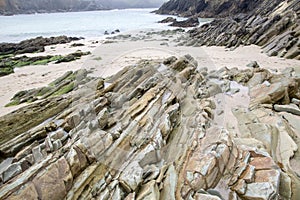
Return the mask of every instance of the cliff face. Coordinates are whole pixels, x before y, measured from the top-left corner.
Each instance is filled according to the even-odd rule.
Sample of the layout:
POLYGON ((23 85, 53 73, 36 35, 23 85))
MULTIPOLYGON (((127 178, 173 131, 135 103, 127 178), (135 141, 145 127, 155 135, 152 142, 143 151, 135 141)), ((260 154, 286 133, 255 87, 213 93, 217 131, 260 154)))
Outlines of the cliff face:
POLYGON ((56 12, 77 11, 81 11, 100 10, 120 8, 138 8, 153 7, 157 7, 162 4, 163 0, 143 1, 143 2, 136 0, 114 0, 110 1, 102 0, 0 0, 0 14, 4 15, 19 14, 24 14, 40 12, 56 12))
MULTIPOLYGON (((188 16, 197 15, 200 17, 213 17, 220 16, 220 17, 237 14, 238 13, 246 13, 254 9, 260 5, 263 1, 255 0, 250 1, 248 0, 188 0, 190 1, 182 0, 171 0, 164 4, 157 12, 159 14, 171 14, 175 15, 188 16)), ((274 5, 277 1, 272 1, 274 5)))

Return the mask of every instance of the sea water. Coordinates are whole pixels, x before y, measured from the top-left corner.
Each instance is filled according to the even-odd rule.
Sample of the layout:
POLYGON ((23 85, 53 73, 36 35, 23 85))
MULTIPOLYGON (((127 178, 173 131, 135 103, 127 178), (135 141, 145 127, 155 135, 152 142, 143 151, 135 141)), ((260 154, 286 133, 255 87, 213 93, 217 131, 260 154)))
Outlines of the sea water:
POLYGON ((118 29, 122 32, 132 31, 142 29, 162 29, 167 28, 167 24, 160 24, 156 22, 167 17, 166 15, 158 15, 150 13, 156 8, 151 9, 128 9, 120 10, 100 11, 78 12, 54 13, 24 15, 4 16, 0 16, 0 42, 18 42, 25 39, 33 38, 38 36, 42 36, 46 37, 63 35, 81 37, 102 37, 105 31, 111 32, 118 29))

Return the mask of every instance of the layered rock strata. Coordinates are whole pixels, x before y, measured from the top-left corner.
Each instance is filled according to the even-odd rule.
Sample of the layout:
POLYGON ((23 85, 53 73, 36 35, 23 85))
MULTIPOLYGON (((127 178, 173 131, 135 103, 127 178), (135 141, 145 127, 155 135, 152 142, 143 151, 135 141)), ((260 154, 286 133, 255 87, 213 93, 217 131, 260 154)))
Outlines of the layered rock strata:
POLYGON ((263 9, 254 10, 251 14, 241 14, 220 19, 216 19, 210 23, 204 25, 189 32, 189 37, 184 39, 179 45, 200 46, 204 45, 211 46, 225 46, 228 48, 234 48, 243 45, 249 45, 254 44, 262 47, 265 53, 270 56, 277 56, 292 59, 300 59, 300 20, 299 16, 300 12, 300 5, 298 1, 283 1, 277 6, 267 7, 266 11, 263 9))
POLYGON ((212 71, 198 67, 194 59, 188 55, 182 58, 171 57, 163 62, 149 61, 142 61, 135 66, 128 67, 108 79, 92 78, 72 92, 58 97, 49 98, 22 108, 17 111, 0 118, 1 141, 0 145, 1 159, 0 169, 1 175, 0 199, 223 199, 299 199, 299 149, 300 142, 297 121, 298 117, 288 110, 274 111, 273 104, 282 105, 294 104, 299 107, 299 78, 290 70, 277 74, 258 68, 241 71, 237 69, 223 69, 212 71), (237 123, 233 126, 221 126, 214 120, 218 117, 228 117, 227 113, 217 112, 220 107, 219 95, 229 95, 234 98, 240 92, 231 87, 233 83, 247 87, 250 93, 250 108, 241 108, 231 104, 237 123))

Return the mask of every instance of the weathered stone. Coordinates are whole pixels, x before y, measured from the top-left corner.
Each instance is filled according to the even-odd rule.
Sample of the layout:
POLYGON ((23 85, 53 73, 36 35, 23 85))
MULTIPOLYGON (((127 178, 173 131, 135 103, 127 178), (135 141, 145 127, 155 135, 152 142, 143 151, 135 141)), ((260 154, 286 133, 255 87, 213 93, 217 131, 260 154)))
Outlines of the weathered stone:
POLYGON ((62 147, 63 145, 60 139, 59 139, 53 142, 53 151, 56 151, 62 147))
POLYGON ((247 185, 247 189, 245 195, 244 193, 243 197, 249 199, 266 200, 274 198, 277 195, 276 190, 272 184, 267 182, 263 182, 265 183, 252 183, 247 185))
POLYGON ((176 171, 174 166, 172 165, 171 164, 166 173, 166 177, 163 183, 163 188, 160 193, 160 198, 163 199, 167 200, 171 200, 175 199, 176 189, 177 183, 177 179, 178 179, 176 171))
POLYGON ((13 163, 14 159, 15 158, 8 158, 4 160, 0 163, 0 174, 1 174, 13 163))
POLYGON ((22 168, 20 163, 14 163, 12 164, 4 171, 2 175, 3 176, 2 180, 3 178, 3 182, 6 182, 15 176, 21 173, 22 173, 22 168))
POLYGON ((254 181, 255 169, 255 167, 251 165, 248 165, 246 169, 243 173, 240 178, 246 181, 246 183, 250 183, 254 181))
POLYGON ((279 112, 284 112, 293 113, 291 114, 299 115, 300 117, 300 110, 298 106, 294 104, 286 105, 280 105, 276 104, 275 106, 274 104, 274 109, 279 112))
POLYGON ((291 184, 292 186, 292 181, 290 177, 285 173, 281 172, 280 178, 279 193, 283 198, 287 199, 291 199, 292 193, 292 189, 291 184))
POLYGON ((247 185, 245 181, 246 180, 240 179, 239 179, 237 183, 233 186, 230 188, 238 193, 238 194, 243 195, 245 194, 247 189, 247 185))
POLYGON ((25 200, 30 199, 35 200, 39 199, 39 197, 34 185, 32 182, 30 182, 28 183, 20 188, 20 189, 8 197, 7 200, 18 200, 23 199, 25 200))
POLYGON ((41 147, 39 146, 35 147, 32 149, 32 152, 35 162, 39 162, 43 160, 44 156, 42 153, 41 147))
POLYGON ((255 180, 253 180, 257 183, 262 182, 266 182, 271 183, 276 191, 277 193, 278 191, 280 180, 280 171, 278 170, 260 170, 255 172, 255 180))
POLYGON ((64 173, 63 165, 58 163, 54 163, 48 167, 37 175, 33 180, 36 189, 38 194, 41 199, 58 200, 63 199, 66 195, 67 194, 66 189, 67 189, 64 181, 66 174, 67 173, 64 173))
POLYGON ((275 164, 275 163, 271 157, 254 157, 256 158, 252 158, 252 161, 251 159, 250 165, 254 166, 256 170, 262 170, 275 169, 279 167, 275 164))
POLYGON ((69 152, 66 157, 66 159, 68 162, 71 169, 71 171, 74 177, 77 176, 81 169, 83 169, 87 164, 87 160, 85 156, 78 148, 74 147, 69 151, 69 152))
POLYGON ((218 167, 215 167, 212 172, 205 177, 206 179, 207 187, 210 188, 214 188, 218 183, 222 175, 220 172, 218 167))
POLYGON ((155 181, 151 181, 145 185, 143 185, 139 193, 136 198, 136 200, 155 200, 160 199, 160 193, 157 185, 155 181))
POLYGON ((148 166, 150 165, 146 166, 144 169, 143 176, 144 183, 149 182, 147 181, 153 180, 157 178, 159 174, 160 173, 159 168, 158 168, 154 165, 152 165, 148 166))
POLYGON ((126 190, 130 189, 129 190, 128 192, 133 191, 141 184, 142 180, 143 170, 139 165, 138 163, 134 162, 133 162, 124 170, 120 176, 119 180, 122 186, 123 185, 128 189, 126 190))
POLYGON ((97 117, 98 117, 99 127, 101 129, 105 128, 107 126, 108 120, 108 111, 105 107, 104 109, 100 111, 97 117))
POLYGON ((260 67, 256 61, 252 61, 251 63, 247 64, 247 67, 254 68, 259 68, 260 67))
POLYGON ((32 153, 32 149, 40 144, 36 141, 35 140, 32 144, 26 147, 17 153, 15 156, 16 159, 19 160, 27 156, 32 153))

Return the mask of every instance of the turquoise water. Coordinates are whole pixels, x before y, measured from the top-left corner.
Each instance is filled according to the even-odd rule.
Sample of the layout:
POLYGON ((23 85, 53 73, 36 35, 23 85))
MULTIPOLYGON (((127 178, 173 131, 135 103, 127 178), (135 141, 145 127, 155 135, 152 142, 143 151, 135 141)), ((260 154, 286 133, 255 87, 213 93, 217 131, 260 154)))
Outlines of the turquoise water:
POLYGON ((17 42, 22 40, 39 36, 45 36, 45 37, 62 35, 82 37, 97 37, 102 36, 106 30, 110 32, 119 29, 121 32, 152 28, 166 28, 168 25, 156 23, 158 21, 168 17, 166 16, 151 14, 154 9, 126 9, 124 10, 96 11, 86 12, 55 13, 45 14, 22 15, 8 16, 0 16, 0 42, 17 42))

